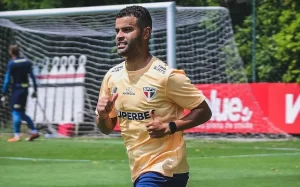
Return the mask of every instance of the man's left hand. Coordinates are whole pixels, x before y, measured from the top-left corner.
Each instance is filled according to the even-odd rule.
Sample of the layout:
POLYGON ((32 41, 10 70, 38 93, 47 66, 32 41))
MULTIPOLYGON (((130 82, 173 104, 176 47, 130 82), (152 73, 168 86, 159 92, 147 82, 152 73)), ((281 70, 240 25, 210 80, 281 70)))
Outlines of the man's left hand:
POLYGON ((159 117, 154 114, 154 110, 151 110, 150 113, 150 115, 153 120, 154 121, 149 122, 146 126, 148 132, 151 138, 161 138, 169 134, 170 134, 169 124, 161 122, 159 117))

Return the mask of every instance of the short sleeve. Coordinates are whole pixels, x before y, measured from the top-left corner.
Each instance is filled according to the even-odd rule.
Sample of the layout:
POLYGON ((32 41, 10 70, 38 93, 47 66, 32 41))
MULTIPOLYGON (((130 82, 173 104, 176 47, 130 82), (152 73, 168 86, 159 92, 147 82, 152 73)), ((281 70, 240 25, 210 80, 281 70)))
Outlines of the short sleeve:
POLYGON ((168 98, 181 107, 185 109, 191 110, 195 108, 205 100, 205 97, 200 90, 193 85, 190 80, 185 74, 184 71, 180 70, 173 70, 169 76, 168 80, 167 81, 166 94, 168 98))
MULTIPOLYGON (((112 94, 109 84, 109 73, 111 72, 108 72, 105 76, 103 80, 101 85, 98 100, 101 97, 107 96, 111 96, 112 95, 111 92, 112 94)), ((113 108, 109 115, 111 119, 112 118, 117 117, 115 107, 113 107, 113 108)), ((95 112, 97 116, 98 114, 98 112, 96 108, 95 112)))

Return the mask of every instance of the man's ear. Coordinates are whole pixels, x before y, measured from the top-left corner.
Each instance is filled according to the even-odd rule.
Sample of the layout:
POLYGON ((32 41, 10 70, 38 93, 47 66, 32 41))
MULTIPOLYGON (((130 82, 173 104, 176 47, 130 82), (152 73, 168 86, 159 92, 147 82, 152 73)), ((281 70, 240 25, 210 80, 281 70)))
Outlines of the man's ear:
POLYGON ((150 27, 148 27, 144 28, 143 40, 144 38, 146 40, 151 38, 151 34, 152 30, 150 27))

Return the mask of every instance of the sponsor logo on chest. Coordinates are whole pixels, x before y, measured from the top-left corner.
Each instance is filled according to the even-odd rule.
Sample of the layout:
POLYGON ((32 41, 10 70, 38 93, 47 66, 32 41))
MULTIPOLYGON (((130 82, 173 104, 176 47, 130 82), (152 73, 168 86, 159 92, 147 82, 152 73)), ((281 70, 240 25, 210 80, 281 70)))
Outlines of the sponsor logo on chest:
POLYGON ((117 116, 120 118, 130 120, 143 120, 151 118, 150 116, 150 112, 149 111, 139 112, 133 112, 123 111, 117 110, 117 116))

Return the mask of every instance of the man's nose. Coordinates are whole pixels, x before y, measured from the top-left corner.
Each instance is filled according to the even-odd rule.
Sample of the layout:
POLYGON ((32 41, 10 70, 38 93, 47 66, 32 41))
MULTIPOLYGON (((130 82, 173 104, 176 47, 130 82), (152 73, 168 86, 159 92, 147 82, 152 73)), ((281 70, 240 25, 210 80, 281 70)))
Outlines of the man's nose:
POLYGON ((118 41, 121 40, 125 39, 124 38, 124 32, 120 31, 118 32, 116 37, 118 41))

